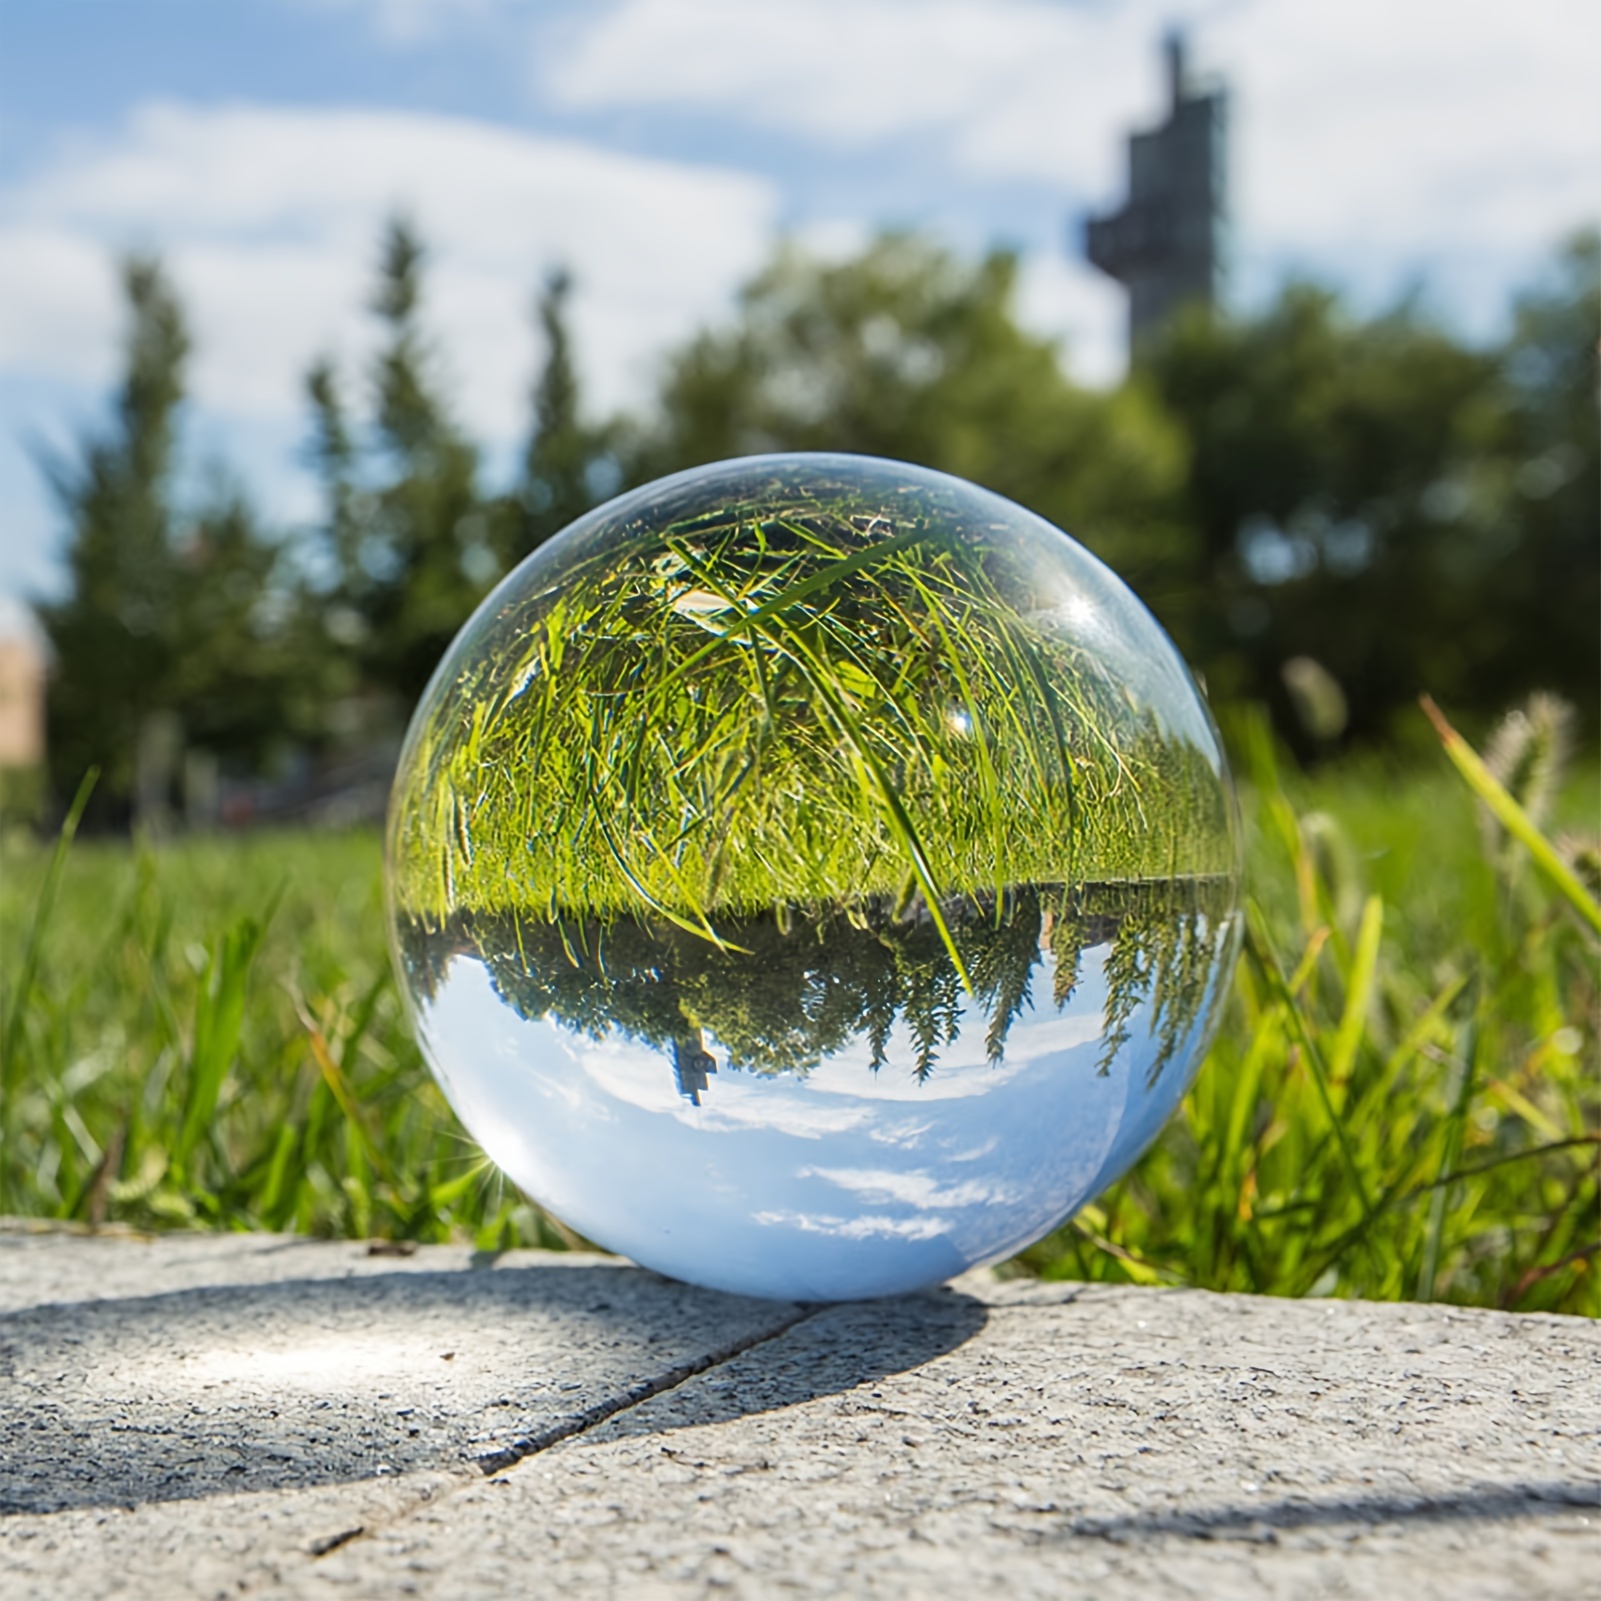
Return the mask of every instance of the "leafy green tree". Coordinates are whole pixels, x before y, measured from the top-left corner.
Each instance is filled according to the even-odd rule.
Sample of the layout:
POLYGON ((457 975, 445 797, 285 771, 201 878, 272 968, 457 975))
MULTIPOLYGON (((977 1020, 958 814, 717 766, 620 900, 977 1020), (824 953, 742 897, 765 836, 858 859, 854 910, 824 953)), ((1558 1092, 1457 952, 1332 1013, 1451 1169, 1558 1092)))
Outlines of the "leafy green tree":
POLYGON ((1052 343, 1025 332, 1015 316, 1016 258, 1000 250, 971 265, 929 241, 893 233, 880 238, 855 260, 825 265, 789 247, 744 291, 733 327, 701 334, 670 361, 653 423, 628 452, 628 475, 634 482, 710 460, 773 450, 848 451, 905 460, 955 473, 1015 499, 1076 534, 1148 593, 1160 593, 1181 569, 1187 531, 1175 516, 1184 463, 1182 439, 1138 382, 1107 395, 1077 388, 1065 376, 1052 343))
POLYGON ((130 318, 122 375, 109 428, 84 440, 79 461, 45 464, 68 526, 66 596, 38 607, 55 656, 49 707, 49 756, 55 794, 69 794, 87 766, 103 769, 94 814, 102 823, 127 817, 134 792, 140 739, 154 718, 176 719, 181 739, 244 765, 257 765, 283 730, 293 674, 271 605, 281 552, 263 533, 245 499, 223 486, 194 512, 177 504, 178 430, 189 338, 176 293, 156 259, 135 256, 123 263, 122 278, 130 318))
POLYGON ((1507 350, 1471 349, 1408 304, 1370 321, 1355 319, 1329 291, 1293 284, 1261 315, 1234 320, 1194 315, 1180 322, 1150 356, 1148 374, 1190 442, 1186 512, 1196 531, 1194 649, 1217 693, 1266 701, 1305 748, 1285 688, 1286 665, 1311 657, 1342 687, 1353 736, 1382 737, 1412 712, 1419 691, 1489 714, 1529 686, 1557 687, 1594 708, 1597 540, 1594 384, 1595 256, 1577 248, 1556 290, 1525 303, 1517 333, 1507 350))
POLYGON ((333 366, 321 361, 307 377, 314 427, 312 455, 324 483, 325 511, 320 555, 333 577, 307 592, 321 611, 329 644, 350 661, 355 685, 394 692, 407 707, 418 697, 445 647, 500 569, 493 545, 492 509, 477 487, 478 453, 457 426, 436 386, 430 348, 420 322, 424 247, 409 224, 398 218, 386 229, 373 308, 387 334, 372 371, 372 443, 365 449, 355 434, 333 366))
POLYGON ((582 418, 580 391, 568 318, 573 281, 567 270, 557 268, 547 276, 535 310, 545 345, 545 360, 533 392, 533 428, 525 454, 522 483, 504 508, 502 541, 508 568, 589 510, 608 492, 616 471, 611 454, 614 428, 589 424, 582 418))
POLYGON ((1581 709, 1592 732, 1596 725, 1601 682, 1597 658, 1597 620, 1601 615, 1601 419, 1597 415, 1598 355, 1601 351, 1601 232, 1590 228, 1567 241, 1545 280, 1517 303, 1512 333, 1499 355, 1511 418, 1511 469, 1504 516, 1517 541, 1504 541, 1487 586, 1490 591, 1480 626, 1492 631, 1499 650, 1479 654, 1466 673, 1469 702, 1491 710, 1537 688, 1557 688, 1581 709))

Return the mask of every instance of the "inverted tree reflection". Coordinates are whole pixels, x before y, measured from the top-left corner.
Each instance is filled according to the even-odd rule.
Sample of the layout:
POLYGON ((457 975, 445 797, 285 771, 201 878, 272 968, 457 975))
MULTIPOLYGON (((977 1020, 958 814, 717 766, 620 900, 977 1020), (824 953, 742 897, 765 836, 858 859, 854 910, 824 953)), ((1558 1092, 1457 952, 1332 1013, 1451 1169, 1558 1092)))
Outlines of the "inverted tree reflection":
POLYGON ((1232 915, 1232 891, 1222 879, 1194 877, 1161 881, 1024 886, 993 897, 964 897, 941 906, 972 985, 971 996, 920 896, 898 905, 879 897, 835 907, 785 907, 720 924, 717 944, 698 932, 657 918, 462 914, 431 930, 415 926, 406 944, 418 989, 431 996, 450 958, 467 955, 483 962, 501 999, 524 1019, 547 1018, 598 1041, 615 1032, 660 1050, 671 1063, 681 1091, 696 1103, 720 1065, 748 1075, 804 1075, 846 1046, 865 1041, 873 1073, 888 1063, 897 1022, 905 1029, 914 1079, 926 1082, 973 1008, 983 1013, 988 1060, 999 1065, 1013 1024, 1032 1010, 1066 1010, 1081 982, 1088 954, 1099 949, 1104 985, 1098 1069, 1104 1075, 1141 1025, 1153 1044, 1146 1085, 1153 1085, 1200 1020, 1232 915))

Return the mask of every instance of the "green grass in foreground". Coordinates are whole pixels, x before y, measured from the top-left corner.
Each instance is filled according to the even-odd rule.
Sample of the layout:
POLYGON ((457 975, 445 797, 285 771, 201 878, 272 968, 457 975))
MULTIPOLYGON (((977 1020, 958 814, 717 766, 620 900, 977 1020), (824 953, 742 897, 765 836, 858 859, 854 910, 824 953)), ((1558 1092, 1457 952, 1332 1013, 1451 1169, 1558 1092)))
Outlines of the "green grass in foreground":
MULTIPOLYGON (((1598 985, 1595 941, 1569 901, 1504 834, 1485 842, 1471 795, 1448 765, 1397 773, 1374 763, 1280 783, 1264 740, 1251 739, 1246 805, 1254 922, 1223 1029, 1182 1112, 1132 1173, 1016 1264, 1038 1274, 1282 1293, 1427 1298, 1597 1314, 1598 985)), ((0 844, 0 1213, 157 1227, 290 1229, 323 1234, 561 1246, 572 1238, 500 1179, 456 1126, 406 1030, 384 948, 379 841, 367 835, 196 840, 153 848, 81 842, 67 855, 53 907, 44 904, 51 852, 17 836, 0 844)), ((1547 832, 1597 826, 1594 771, 1566 788, 1547 832)))

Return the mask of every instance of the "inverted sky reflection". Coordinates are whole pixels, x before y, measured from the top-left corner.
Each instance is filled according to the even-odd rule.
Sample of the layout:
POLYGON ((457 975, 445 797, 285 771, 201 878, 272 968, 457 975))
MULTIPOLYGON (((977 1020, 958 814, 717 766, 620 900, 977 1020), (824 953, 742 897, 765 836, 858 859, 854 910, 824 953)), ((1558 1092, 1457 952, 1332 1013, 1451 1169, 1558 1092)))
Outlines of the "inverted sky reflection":
MULTIPOLYGON (((1078 985, 1066 1007, 1027 1006, 1011 1026, 1000 1063, 987 1059, 983 1010, 971 1006, 929 1077, 917 1082, 915 1044, 898 1023, 884 1065, 875 1074, 866 1038, 853 1039, 806 1075, 739 1072, 713 1038, 705 1043, 716 1065, 695 1105, 680 1092, 668 1053, 615 1030, 596 1041, 546 1017, 525 1019, 503 1001, 482 961, 454 954, 419 1021, 452 1103, 494 1160, 522 1187, 587 1237, 671 1274, 746 1292, 828 1299, 892 1292, 932 1281, 1017 1249, 1085 1200, 1119 1152, 1154 1133, 1184 1090, 1181 1072, 1146 1079, 1157 1052, 1147 1001, 1112 1061, 1101 1064, 1109 943, 1083 952, 1078 985)), ((1048 972, 1034 991, 1049 997, 1048 972)))

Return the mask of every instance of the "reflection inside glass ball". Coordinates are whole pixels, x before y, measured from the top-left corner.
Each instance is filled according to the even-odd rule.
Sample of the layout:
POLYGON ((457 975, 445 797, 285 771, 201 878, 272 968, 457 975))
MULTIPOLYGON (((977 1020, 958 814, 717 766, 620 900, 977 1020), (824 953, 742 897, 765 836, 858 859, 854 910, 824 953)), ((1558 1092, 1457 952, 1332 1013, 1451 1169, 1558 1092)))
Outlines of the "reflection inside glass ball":
POLYGON ((420 1041, 454 1108, 491 1157, 532 1197, 589 1238, 670 1275, 719 1288, 809 1301, 897 1293, 1015 1253, 1124 1172, 1180 1100, 1204 1049, 1237 940, 1238 843, 1231 787, 1213 726, 1173 646, 1129 591, 1079 544, 1015 505, 950 477, 867 457, 757 457, 678 475, 599 508, 527 560, 488 598, 449 651, 412 724, 390 808, 391 936, 420 1041))

